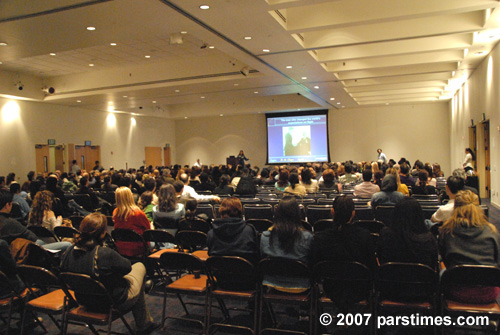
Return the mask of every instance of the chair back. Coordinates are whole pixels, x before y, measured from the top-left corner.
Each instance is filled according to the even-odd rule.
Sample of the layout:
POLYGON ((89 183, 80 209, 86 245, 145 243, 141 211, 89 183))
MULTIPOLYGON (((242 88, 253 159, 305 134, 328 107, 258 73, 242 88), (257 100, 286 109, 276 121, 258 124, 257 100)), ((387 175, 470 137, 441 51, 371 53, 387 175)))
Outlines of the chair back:
POLYGON ((79 234, 80 232, 76 229, 72 227, 66 226, 58 226, 54 227, 54 234, 61 240, 64 238, 74 238, 75 234, 79 234))
MULTIPOLYGON (((79 229, 79 227, 84 218, 83 216, 79 216, 73 215, 74 216, 70 216, 69 220, 70 219, 72 223, 72 225, 75 229, 79 229)), ((109 227, 109 222, 108 225, 109 227)))
POLYGON ((208 216, 209 220, 213 220, 214 216, 214 210, 212 205, 210 204, 199 204, 196 210, 196 213, 201 214, 205 214, 208 216))
POLYGON ((46 228, 42 226, 32 225, 33 226, 28 226, 28 229, 34 233, 38 238, 43 239, 53 239, 54 242, 59 242, 59 240, 55 234, 53 232, 46 228))
POLYGON ((273 221, 272 221, 268 219, 248 219, 250 220, 246 220, 246 223, 253 226, 257 231, 257 232, 261 233, 268 230, 273 224, 273 221))
POLYGON ((365 300, 370 302, 373 286, 373 277, 370 269, 366 266, 358 262, 346 262, 324 261, 314 265, 314 277, 317 284, 322 285, 324 291, 324 295, 330 299, 335 304, 344 311, 348 309, 350 305, 365 300))
POLYGON ((477 265, 457 265, 445 270, 441 278, 441 292, 446 293, 450 286, 456 285, 472 287, 500 287, 500 268, 495 266, 477 265))
POLYGON ((320 205, 328 205, 332 206, 333 204, 334 198, 320 198, 317 200, 317 204, 320 205))
POLYGON ((264 219, 273 220, 274 213, 272 204, 246 204, 242 207, 244 207, 244 211, 245 217, 246 220, 251 219, 264 219))
POLYGON ((410 263, 389 262, 381 265, 378 270, 375 281, 375 288, 381 299, 387 299, 399 301, 431 301, 436 297, 438 286, 439 276, 437 272, 427 265, 422 264, 410 263))
POLYGON ((89 194, 75 194, 73 195, 73 199, 78 205, 82 206, 85 210, 92 212, 94 211, 94 207, 93 205, 89 194))
MULTIPOLYGON (((262 199, 253 197, 249 198, 243 197, 239 197, 240 201, 241 201, 242 205, 249 204, 258 204, 262 201, 260 200, 262 199)), ((236 197, 237 197, 237 195, 233 195, 236 197)))
POLYGON ((100 312, 108 311, 113 305, 113 301, 109 293, 102 283, 92 278, 88 275, 84 274, 65 272, 59 273, 59 278, 66 287, 68 289, 74 292, 75 299, 78 304, 85 307, 90 310, 100 312))
POLYGON ((19 264, 17 268, 19 275, 27 287, 31 288, 36 286, 46 293, 52 290, 62 288, 58 277, 53 273, 47 269, 42 267, 22 264, 19 264))
POLYGON ((198 218, 188 219, 190 218, 184 218, 179 221, 178 226, 178 231, 190 230, 191 231, 200 231, 204 233, 208 233, 208 231, 212 228, 210 223, 202 219, 198 218))
POLYGON ((375 220, 357 220, 352 223, 357 226, 367 230, 371 233, 374 233, 379 234, 381 230, 386 226, 383 222, 375 220))
POLYGON ((332 206, 328 205, 309 205, 307 208, 306 212, 307 220, 313 227, 318 220, 325 219, 332 219, 332 206))
POLYGON ((12 202, 12 208, 10 214, 12 218, 23 223, 24 219, 19 203, 15 202, 12 202))
POLYGON ((371 206, 366 206, 358 205, 356 206, 355 207, 355 220, 373 220, 374 218, 374 214, 373 210, 371 206))
POLYGON ((391 222, 392 222, 392 218, 395 206, 391 205, 379 205, 375 210, 375 218, 376 220, 381 221, 386 225, 390 226, 391 222))
POLYGON ((244 258, 233 256, 212 256, 207 259, 206 264, 208 277, 215 289, 220 289, 234 291, 245 291, 254 290, 256 287, 256 274, 254 265, 244 258))
POLYGON ((41 246, 35 243, 30 243, 28 247, 28 255, 26 259, 23 263, 24 264, 42 267, 50 270, 57 273, 59 266, 59 259, 54 256, 56 255, 41 246))
POLYGON ((144 231, 142 236, 143 238, 146 242, 163 243, 170 243, 175 244, 176 242, 174 235, 167 231, 159 229, 152 229, 144 231))
POLYGON ((116 228, 111 231, 112 236, 115 241, 128 242, 145 242, 143 236, 142 236, 136 232, 130 229, 124 229, 116 228))
POLYGON ((422 209, 424 216, 425 219, 431 219, 432 215, 441 207, 439 205, 435 205, 429 206, 425 205, 427 206, 422 206, 422 209))
POLYGON ((154 222, 154 226, 158 229, 178 229, 178 224, 179 220, 177 219, 172 218, 168 217, 155 217, 154 222))
POLYGON ((304 263, 300 261, 282 258, 268 258, 270 257, 262 259, 257 266, 257 272, 261 281, 264 276, 280 276, 298 278, 306 278, 311 279, 312 273, 308 266, 304 263))
POLYGON ((187 249, 191 252, 203 249, 207 247, 207 234, 197 231, 179 231, 176 235, 176 240, 178 245, 183 249, 187 249))
POLYGON ((333 226, 333 219, 320 219, 314 223, 313 228, 314 233, 320 232, 330 228, 333 226))
POLYGON ((204 265, 202 261, 198 257, 188 253, 178 252, 166 252, 161 255, 159 260, 162 267, 168 271, 195 271, 204 269, 204 265))

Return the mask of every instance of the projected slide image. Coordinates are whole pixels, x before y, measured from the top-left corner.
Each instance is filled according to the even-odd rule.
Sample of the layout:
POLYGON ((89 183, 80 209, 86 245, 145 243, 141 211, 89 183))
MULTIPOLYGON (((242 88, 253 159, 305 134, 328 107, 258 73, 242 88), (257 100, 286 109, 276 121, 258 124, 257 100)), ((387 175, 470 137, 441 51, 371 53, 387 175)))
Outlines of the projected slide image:
POLYGON ((311 155, 311 130, 310 126, 298 126, 294 127, 283 127, 283 156, 296 156, 311 155))

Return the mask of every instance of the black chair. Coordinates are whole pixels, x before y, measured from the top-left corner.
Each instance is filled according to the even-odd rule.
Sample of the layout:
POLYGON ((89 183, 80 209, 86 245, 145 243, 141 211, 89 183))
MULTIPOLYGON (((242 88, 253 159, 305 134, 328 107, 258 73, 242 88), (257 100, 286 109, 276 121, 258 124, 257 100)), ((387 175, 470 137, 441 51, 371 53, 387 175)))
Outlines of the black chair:
POLYGON ((28 229, 34 233, 38 238, 50 243, 53 242, 58 242, 60 241, 54 233, 48 229, 42 226, 38 226, 32 225, 34 226, 29 226, 28 229))
POLYGON ((438 290, 439 274, 429 266, 421 264, 390 262, 381 265, 376 273, 375 284, 376 303, 375 305, 376 315, 381 315, 387 312, 394 316, 395 310, 426 313, 434 317, 437 313, 438 299, 438 290))
POLYGON ((185 218, 181 219, 178 223, 178 232, 181 231, 187 230, 194 231, 199 231, 204 233, 207 234, 212 228, 211 224, 205 220, 198 218, 194 217, 196 218, 185 218))
POLYGON ((313 226, 318 220, 325 219, 332 219, 332 206, 328 205, 309 205, 306 210, 307 221, 313 226))
POLYGON ((357 220, 353 222, 353 224, 358 226, 369 231, 371 232, 369 233, 374 233, 379 234, 382 229, 386 226, 383 222, 376 220, 357 220))
POLYGON ((198 250, 206 249, 207 245, 207 234, 199 231, 179 231, 175 236, 177 245, 178 244, 181 249, 186 249, 192 253, 198 250))
POLYGON ((250 220, 246 220, 246 223, 253 226, 257 231, 257 232, 261 233, 268 230, 273 224, 273 221, 266 219, 248 219, 250 220))
MULTIPOLYGON (((70 216, 70 218, 69 218, 72 223, 72 225, 75 229, 79 229, 79 227, 81 223, 84 218, 83 216, 79 216, 73 215, 75 216, 70 216)), ((109 223, 108 221, 108 225, 109 227, 109 223)))
POLYGON ((10 330, 10 326, 13 316, 14 312, 18 312, 22 315, 24 305, 30 297, 30 292, 27 288, 22 292, 18 293, 15 289, 10 283, 9 278, 0 270, 0 286, 2 286, 6 293, 4 298, 0 299, 0 319, 4 322, 6 329, 1 333, 8 335, 10 330), (6 319, 2 316, 6 311, 7 314, 6 319))
MULTIPOLYGON (((314 317, 313 310, 312 278, 312 273, 308 266, 300 261, 280 258, 265 258, 258 263, 257 268, 259 286, 260 288, 259 293, 260 297, 259 306, 259 318, 258 322, 259 334, 265 331, 284 331, 280 327, 275 314, 273 311, 272 304, 283 304, 301 306, 307 307, 309 311, 309 325, 308 334, 312 334, 313 322, 314 317), (309 280, 311 286, 305 292, 294 294, 279 291, 263 284, 264 278, 270 276, 280 276, 288 278, 296 278, 309 280), (262 319, 263 311, 263 306, 267 306, 270 310, 273 323, 272 327, 267 327, 263 329, 262 319)), ((300 332, 294 329, 295 333, 307 333, 305 332, 300 332)))
POLYGON ((317 200, 317 204, 320 205, 328 205, 332 206, 333 204, 334 198, 320 198, 317 200))
POLYGON ((354 197, 353 200, 355 207, 362 206, 367 206, 371 199, 369 198, 358 198, 354 197))
POLYGON ((189 318, 190 314, 187 308, 188 304, 184 302, 181 295, 187 295, 197 297, 203 297, 203 303, 189 303, 206 307, 207 303, 207 276, 201 273, 204 269, 204 264, 199 258, 189 253, 175 252, 168 252, 161 255, 159 261, 161 268, 167 273, 174 271, 179 273, 180 277, 169 284, 164 286, 163 307, 162 314, 162 327, 164 327, 167 318, 177 319, 194 322, 201 326, 205 335, 206 327, 206 314, 204 311, 204 320, 202 321, 193 318, 189 318), (183 308, 186 315, 184 317, 170 316, 166 316, 167 302, 167 298, 169 294, 175 294, 178 298, 183 308))
MULTIPOLYGON (((62 286, 57 276, 50 271, 42 267, 20 264, 18 267, 18 273, 34 298, 26 302, 22 319, 23 321, 21 331, 22 335, 24 332, 25 322, 28 311, 46 313, 58 329, 62 330, 61 325, 52 315, 62 315, 64 307, 65 299, 69 293, 64 291, 66 288, 62 286)), ((72 308, 76 306, 74 300, 68 301, 68 307, 72 308)), ((46 333, 47 331, 41 322, 40 324, 46 333)))
POLYGON ((394 209, 394 205, 381 205, 376 207, 375 212, 375 219, 379 221, 381 221, 386 225, 390 226, 392 219, 394 209))
POLYGON ((63 238, 74 238, 75 235, 80 233, 78 230, 72 227, 66 226, 56 226, 58 227, 54 227, 54 233, 57 237, 58 239, 62 241, 63 238))
POLYGON ((149 249, 144 239, 141 235, 134 231, 130 229, 115 229, 110 232, 116 246, 117 250, 123 257, 128 258, 132 262, 143 262, 149 253, 149 249), (136 255, 128 255, 127 251, 124 248, 122 242, 128 243, 131 242, 142 246, 141 253, 136 255))
POLYGON ((197 214, 206 214, 210 221, 213 220, 214 216, 214 209, 212 205, 210 204, 198 204, 196 211, 197 214))
MULTIPOLYGON (((373 278, 372 271, 363 264, 356 262, 346 262, 324 261, 315 265, 313 270, 316 286, 315 305, 315 316, 318 316, 323 307, 335 306, 337 310, 344 314, 351 313, 356 308, 371 313, 373 306, 373 278)), ((375 324, 373 320, 368 320, 372 326, 369 328, 373 331, 375 324)))
POLYGON ((242 207, 244 207, 244 212, 245 218, 246 220, 251 219, 267 219, 272 221, 274 216, 273 206, 270 204, 246 204, 242 207))
POLYGON ((176 219, 168 217, 155 217, 154 221, 154 225, 156 229, 167 229, 174 234, 178 229, 178 225, 179 219, 176 219))
MULTIPOLYGON (((262 201, 258 198, 253 197, 251 198, 241 197, 239 198, 242 204, 242 205, 249 204, 258 204, 262 201)), ((236 195, 233 196, 237 197, 236 195)))
MULTIPOLYGON (((71 308, 70 302, 73 300, 73 296, 67 294, 63 311, 63 316, 62 335, 66 334, 69 321, 82 322, 90 326, 94 324, 107 326, 107 335, 111 334, 112 322, 119 318, 123 322, 130 334, 134 335, 135 333, 126 320, 123 314, 115 303, 107 290, 103 284, 87 275, 67 272, 63 272, 58 276, 68 290, 65 292, 73 291, 77 307, 71 308), (87 305, 91 300, 92 306, 87 305)), ((91 329, 94 333, 98 333, 92 326, 91 329)))
POLYGON ((490 323, 492 319, 496 320, 496 332, 498 335, 499 329, 498 325, 500 322, 500 306, 497 300, 487 304, 464 303, 458 302, 451 299, 449 293, 450 288, 470 287, 475 288, 500 287, 500 268, 494 266, 472 265, 458 265, 445 270, 441 278, 440 289, 442 314, 452 316, 487 316, 490 323))
POLYGON ((313 198, 297 197, 297 201, 298 203, 303 205, 303 206, 307 207, 311 205, 315 205, 316 203, 316 199, 313 198))
POLYGON ((314 223, 313 228, 314 233, 320 232, 330 228, 333 226, 333 219, 320 219, 314 223))
POLYGON ((156 251, 167 243, 176 244, 176 240, 174 235, 167 231, 159 229, 151 229, 143 232, 142 237, 147 244, 151 253, 156 251))
MULTIPOLYGON (((257 333, 257 320, 258 300, 256 274, 254 266, 247 260, 241 257, 227 256, 213 256, 208 258, 206 262, 208 281, 207 332, 210 335, 212 328, 230 328, 242 330, 246 330, 253 334, 257 333), (253 324, 252 328, 230 323, 231 320, 229 312, 223 299, 226 298, 231 301, 236 300, 240 300, 248 302, 249 304, 253 303, 253 310, 243 310, 253 314, 253 324), (214 297, 218 300, 225 317, 225 319, 221 322, 211 324, 212 301, 214 297)), ((242 311, 239 309, 233 308, 232 310, 242 311)))
POLYGON ((422 209, 424 214, 424 218, 427 219, 431 219, 432 215, 441 207, 438 205, 435 205, 431 206, 422 206, 422 209))
POLYGON ((12 218, 18 221, 23 224, 25 224, 25 219, 21 210, 21 209, 20 205, 16 202, 12 202, 12 208, 10 214, 11 218, 12 218))
POLYGON ((355 206, 355 216, 354 220, 373 220, 375 216, 374 217, 374 212, 371 206, 365 206, 357 205, 359 206, 355 206))
POLYGON ((92 203, 91 199, 89 194, 74 194, 73 196, 73 200, 78 204, 84 208, 86 210, 90 212, 94 212, 96 209, 92 203))
POLYGON ((36 266, 45 268, 57 274, 59 270, 59 251, 50 251, 39 245, 35 243, 30 243, 28 247, 28 255, 23 262, 23 264, 36 266))

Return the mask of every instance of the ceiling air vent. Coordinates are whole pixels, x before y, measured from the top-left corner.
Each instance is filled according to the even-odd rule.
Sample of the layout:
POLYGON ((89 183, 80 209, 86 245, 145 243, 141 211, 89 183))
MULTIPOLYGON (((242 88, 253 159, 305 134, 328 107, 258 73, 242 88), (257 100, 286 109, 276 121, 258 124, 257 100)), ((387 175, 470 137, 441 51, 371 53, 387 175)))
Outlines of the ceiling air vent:
POLYGON ((281 18, 284 23, 286 23, 287 22, 286 18, 279 10, 275 10, 275 13, 281 18))

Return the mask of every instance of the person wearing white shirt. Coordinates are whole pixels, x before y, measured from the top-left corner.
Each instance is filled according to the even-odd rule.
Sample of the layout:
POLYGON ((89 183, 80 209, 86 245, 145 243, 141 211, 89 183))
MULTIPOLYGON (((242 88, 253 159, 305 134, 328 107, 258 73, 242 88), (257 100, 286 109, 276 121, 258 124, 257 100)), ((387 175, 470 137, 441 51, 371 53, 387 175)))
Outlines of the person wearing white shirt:
POLYGON ((189 179, 187 174, 183 173, 180 177, 180 181, 184 184, 184 186, 182 194, 182 198, 186 199, 189 198, 193 198, 197 200, 197 201, 212 200, 216 202, 220 202, 220 198, 218 196, 212 195, 201 195, 196 192, 191 186, 187 185, 189 179))
POLYGON ((382 161, 382 163, 387 163, 387 159, 386 155, 381 151, 383 150, 379 148, 378 150, 377 148, 378 157, 377 161, 382 161))
POLYGON ((200 167, 201 169, 202 165, 199 158, 197 160, 193 165, 195 167, 200 167))

